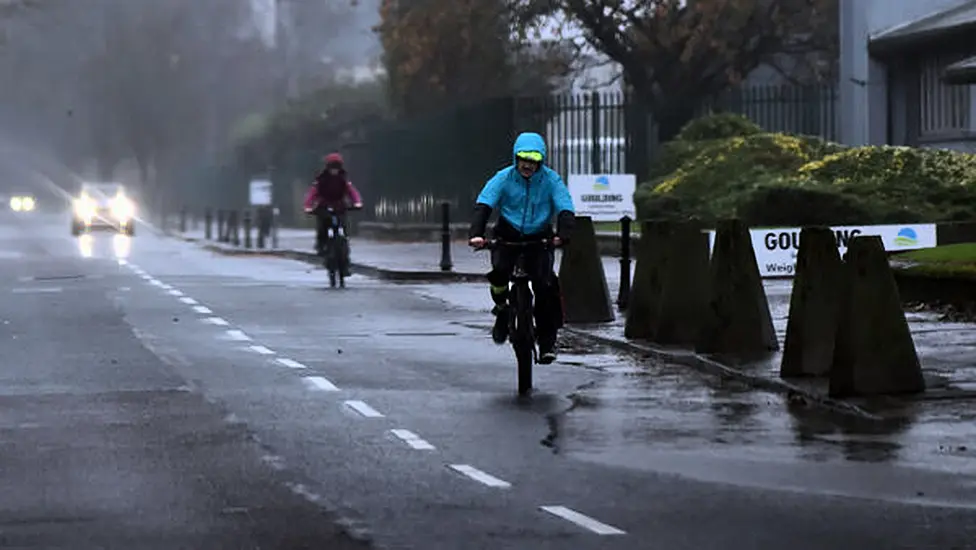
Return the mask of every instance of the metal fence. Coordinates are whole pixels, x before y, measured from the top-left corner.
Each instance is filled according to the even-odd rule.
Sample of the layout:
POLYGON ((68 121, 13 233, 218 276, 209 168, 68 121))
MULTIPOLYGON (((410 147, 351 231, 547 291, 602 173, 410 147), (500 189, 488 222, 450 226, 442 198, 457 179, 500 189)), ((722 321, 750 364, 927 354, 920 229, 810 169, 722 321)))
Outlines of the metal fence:
MULTIPOLYGON (((522 131, 536 131, 545 135, 549 149, 549 164, 565 177, 574 173, 648 173, 657 144, 653 121, 641 104, 622 93, 586 93, 537 98, 503 98, 449 108, 429 116, 379 125, 370 129, 366 138, 341 147, 356 183, 370 206, 361 216, 372 221, 429 223, 438 219, 440 202, 451 202, 456 221, 465 222, 479 190, 487 179, 512 161, 512 141, 522 131)), ((729 91, 703 106, 702 112, 721 111, 741 113, 769 131, 814 135, 836 141, 836 86, 752 86, 729 91)))
POLYGON ((838 123, 837 118, 838 88, 834 85, 803 86, 781 85, 765 85, 735 88, 719 96, 705 106, 702 112, 719 111, 739 113, 749 118, 767 131, 816 136, 831 141, 838 141, 838 123))

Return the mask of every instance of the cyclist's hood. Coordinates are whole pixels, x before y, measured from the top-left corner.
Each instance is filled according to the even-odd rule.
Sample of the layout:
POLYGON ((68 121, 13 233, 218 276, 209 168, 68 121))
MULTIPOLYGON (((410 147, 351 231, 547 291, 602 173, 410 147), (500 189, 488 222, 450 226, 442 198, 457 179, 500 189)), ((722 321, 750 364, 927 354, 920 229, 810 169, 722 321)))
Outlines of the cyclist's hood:
POLYGON ((547 157, 547 151, 545 142, 542 136, 538 133, 526 132, 520 134, 515 140, 513 148, 513 163, 516 162, 516 155, 521 152, 530 151, 537 151, 543 155, 542 163, 545 164, 547 157))

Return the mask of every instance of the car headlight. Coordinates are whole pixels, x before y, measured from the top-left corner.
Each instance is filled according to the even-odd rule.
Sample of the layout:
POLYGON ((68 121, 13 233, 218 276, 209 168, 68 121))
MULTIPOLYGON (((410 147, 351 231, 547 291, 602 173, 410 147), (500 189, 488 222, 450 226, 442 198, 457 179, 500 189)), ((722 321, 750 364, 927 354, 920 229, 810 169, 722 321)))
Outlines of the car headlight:
POLYGON ((131 200, 123 196, 116 196, 111 203, 111 208, 113 216, 120 221, 128 220, 134 216, 135 205, 131 200))
POLYGON ((12 197, 10 200, 10 208, 15 211, 20 211, 23 205, 20 197, 12 197))
POLYGON ((96 206, 92 199, 86 196, 83 196, 75 200, 74 210, 78 217, 89 219, 95 216, 96 206))
POLYGON ((35 201, 33 197, 24 197, 21 202, 21 209, 24 211, 33 211, 36 205, 35 201))

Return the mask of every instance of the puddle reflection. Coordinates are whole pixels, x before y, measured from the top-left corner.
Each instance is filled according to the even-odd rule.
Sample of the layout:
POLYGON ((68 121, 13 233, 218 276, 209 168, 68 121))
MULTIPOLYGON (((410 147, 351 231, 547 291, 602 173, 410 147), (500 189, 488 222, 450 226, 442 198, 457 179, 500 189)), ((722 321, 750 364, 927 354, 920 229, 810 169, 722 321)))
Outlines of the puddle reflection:
POLYGON ((80 255, 84 258, 107 257, 118 259, 123 259, 128 258, 131 252, 131 237, 125 235, 117 234, 111 236, 111 250, 109 251, 108 242, 106 238, 97 238, 93 235, 89 234, 85 234, 78 237, 77 242, 80 255))

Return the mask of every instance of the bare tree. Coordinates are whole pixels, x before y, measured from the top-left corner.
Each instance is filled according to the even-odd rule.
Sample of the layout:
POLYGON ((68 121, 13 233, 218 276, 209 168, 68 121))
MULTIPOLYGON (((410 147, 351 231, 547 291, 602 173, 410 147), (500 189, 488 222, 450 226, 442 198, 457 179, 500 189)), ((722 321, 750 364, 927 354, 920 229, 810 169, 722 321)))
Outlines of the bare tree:
POLYGON ((802 56, 813 52, 836 51, 837 0, 511 0, 511 5, 522 25, 531 26, 548 17, 563 16, 582 30, 585 42, 620 65, 626 82, 655 116, 662 139, 670 139, 692 116, 702 102, 741 80, 762 63, 775 63, 779 55, 802 56))

